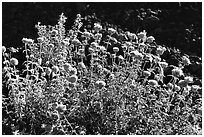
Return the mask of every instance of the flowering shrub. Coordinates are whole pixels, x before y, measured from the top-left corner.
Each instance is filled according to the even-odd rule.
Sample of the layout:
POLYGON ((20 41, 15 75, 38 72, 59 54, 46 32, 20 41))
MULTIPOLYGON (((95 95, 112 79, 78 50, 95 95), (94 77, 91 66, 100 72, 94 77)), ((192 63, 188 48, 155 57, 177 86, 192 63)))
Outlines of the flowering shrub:
MULTIPOLYGON (((22 72, 17 69, 18 60, 10 56, 9 52, 5 47, 1 47, 4 59, 4 66, 3 70, 4 82, 9 90, 8 97, 3 97, 3 110, 9 117, 3 119, 3 124, 10 127, 13 134, 49 134, 53 135, 60 134, 78 135, 91 134, 139 134, 145 135, 149 134, 153 135, 160 134, 201 134, 202 105, 201 100, 201 87, 193 84, 193 79, 190 75, 185 77, 181 67, 174 67, 171 73, 172 78, 169 83, 165 86, 164 81, 165 77, 164 72, 169 66, 161 56, 166 50, 163 46, 157 45, 153 36, 148 36, 146 30, 137 34, 128 32, 118 32, 117 28, 106 28, 99 23, 94 23, 93 28, 87 29, 83 29, 83 19, 79 13, 71 30, 66 31, 64 25, 67 18, 61 14, 57 25, 53 26, 42 25, 39 23, 35 26, 38 30, 39 37, 35 40, 25 38, 21 39, 25 46, 24 51, 26 55, 25 68, 22 72), (157 47, 155 55, 151 51, 153 47, 157 47), (128 38, 122 41, 118 34, 128 38), (144 67, 150 61, 149 68, 144 67)), ((183 59, 184 66, 188 64, 187 59, 183 59)))

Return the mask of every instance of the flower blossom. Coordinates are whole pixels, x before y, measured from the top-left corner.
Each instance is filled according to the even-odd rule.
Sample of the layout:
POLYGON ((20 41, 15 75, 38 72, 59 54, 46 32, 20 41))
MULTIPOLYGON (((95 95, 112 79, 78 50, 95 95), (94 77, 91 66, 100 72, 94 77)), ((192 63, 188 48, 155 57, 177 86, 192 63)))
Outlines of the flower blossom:
POLYGON ((182 87, 186 87, 188 84, 185 80, 181 80, 178 82, 178 86, 182 87))
POLYGON ((41 43, 44 41, 44 37, 38 37, 37 40, 40 44, 41 43))
POLYGON ((76 75, 77 73, 77 69, 75 67, 71 67, 69 71, 70 75, 76 75))
POLYGON ((145 40, 149 43, 151 43, 156 39, 152 36, 147 37, 147 40, 145 40))
POLYGON ((53 72, 55 73, 59 72, 59 67, 57 66, 53 66, 52 69, 53 72))
POLYGON ((183 56, 182 59, 182 61, 184 65, 188 65, 191 64, 190 59, 185 56, 183 56))
POLYGON ((5 53, 6 51, 6 47, 4 46, 2 46, 2 53, 5 53))
POLYGON ((99 46, 100 50, 100 51, 105 52, 106 50, 107 49, 103 46, 99 46))
POLYGON ((90 47, 94 49, 97 48, 98 44, 99 43, 93 42, 92 42, 90 47))
POLYGON ((143 39, 145 38, 147 33, 146 33, 145 29, 144 31, 139 33, 138 36, 138 38, 143 39))
POLYGON ((154 56, 154 60, 156 64, 157 63, 161 61, 161 58, 157 56, 154 56))
POLYGON ((163 68, 164 68, 168 67, 168 63, 166 62, 158 62, 159 65, 163 68))
POLYGON ((167 86, 171 91, 174 87, 174 85, 172 83, 168 83, 167 86))
POLYGON ((69 45, 69 39, 63 39, 62 42, 62 44, 66 46, 69 45))
POLYGON ((46 69, 46 73, 48 76, 52 73, 52 69, 48 67, 46 69))
POLYGON ((72 44, 77 45, 81 45, 81 42, 76 38, 72 40, 72 44))
POLYGON ((65 71, 66 69, 67 73, 72 67, 70 63, 65 63, 63 66, 65 71))
POLYGON ((98 31, 102 30, 102 26, 98 23, 94 23, 94 28, 96 32, 100 32, 98 31))
POLYGON ((151 86, 155 87, 158 86, 158 82, 156 80, 150 79, 152 80, 148 80, 148 84, 151 86))
POLYGON ((135 40, 137 38, 136 34, 128 32, 128 34, 127 34, 130 40, 135 40))
POLYGON ((191 91, 196 92, 197 92, 198 89, 200 89, 200 86, 196 85, 192 85, 191 87, 191 91))
POLYGON ((181 88, 179 87, 181 86, 175 85, 174 88, 175 91, 180 91, 181 88))
POLYGON ((193 81, 193 77, 188 76, 183 79, 188 83, 192 83, 193 81))
POLYGON ((32 43, 33 45, 34 40, 25 38, 23 38, 22 41, 23 43, 31 45, 32 43))
POLYGON ((80 68, 85 69, 86 69, 86 67, 84 63, 83 62, 79 62, 78 65, 80 68))
POLYGON ((12 58, 10 59, 10 63, 13 67, 14 66, 18 65, 18 60, 16 58, 12 58))
POLYGON ((122 55, 119 55, 118 57, 119 61, 123 61, 124 59, 122 55))
POLYGON ((83 31, 83 36, 86 38, 90 38, 92 35, 92 33, 85 31, 84 33, 83 31))
POLYGON ((85 50, 82 48, 78 50, 80 51, 79 52, 78 51, 79 55, 83 55, 85 50))
POLYGON ((116 54, 119 50, 119 48, 117 47, 113 47, 113 50, 116 54))
POLYGON ((176 68, 172 70, 172 75, 176 77, 179 77, 183 75, 183 73, 182 69, 178 68, 176 68))
POLYGON ((56 108, 59 112, 62 112, 67 110, 66 107, 66 105, 64 105, 61 103, 62 104, 58 104, 56 108))
POLYGON ((162 55, 166 49, 164 46, 164 48, 162 47, 158 47, 156 50, 156 52, 158 55, 162 55))
POLYGON ((107 84, 103 81, 99 81, 101 80, 97 81, 96 81, 95 85, 99 88, 100 88, 100 89, 106 85, 107 84))
POLYGON ((94 35, 94 39, 99 40, 102 38, 102 34, 100 33, 98 33, 94 35))
POLYGON ((69 76, 67 80, 71 83, 76 83, 78 78, 76 75, 71 75, 70 78, 69 76))
POLYGON ((116 33, 116 30, 112 28, 108 28, 108 33, 112 34, 116 33))
POLYGON ((127 46, 125 45, 123 45, 122 48, 124 52, 127 50, 127 46))
POLYGON ((142 53, 141 53, 136 50, 130 52, 131 56, 132 56, 136 59, 141 60, 143 57, 142 53))
POLYGON ((143 75, 146 77, 149 77, 151 74, 151 72, 147 71, 143 71, 143 75))

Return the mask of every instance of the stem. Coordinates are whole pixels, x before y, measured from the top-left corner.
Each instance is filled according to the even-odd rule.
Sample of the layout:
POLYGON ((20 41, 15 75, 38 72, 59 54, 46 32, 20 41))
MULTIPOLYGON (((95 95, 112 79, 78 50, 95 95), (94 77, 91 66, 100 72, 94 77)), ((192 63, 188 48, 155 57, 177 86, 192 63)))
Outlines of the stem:
POLYGON ((92 82, 92 78, 93 68, 93 54, 91 52, 91 67, 90 80, 90 84, 92 82))

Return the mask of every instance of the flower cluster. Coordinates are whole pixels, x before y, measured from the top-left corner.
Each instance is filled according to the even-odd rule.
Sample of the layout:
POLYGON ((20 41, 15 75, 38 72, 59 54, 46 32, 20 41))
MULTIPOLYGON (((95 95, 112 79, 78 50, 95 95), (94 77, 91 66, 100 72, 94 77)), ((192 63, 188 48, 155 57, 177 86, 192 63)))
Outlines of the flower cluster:
MULTIPOLYGON (((93 28, 87 29, 83 29, 83 19, 79 13, 72 28, 66 32, 64 25, 67 19, 62 13, 57 25, 51 26, 41 25, 39 22, 36 26, 39 36, 36 41, 26 38, 21 39, 25 46, 26 61, 24 62, 25 68, 22 73, 15 67, 19 64, 18 59, 8 56, 6 48, 2 46, 2 51, 4 58, 4 76, 9 92, 9 98, 14 110, 15 124, 9 123, 11 127, 19 123, 26 123, 31 126, 28 130, 25 124, 20 124, 13 128, 13 133, 20 132, 19 134, 105 134, 199 134, 194 129, 195 125, 201 131, 200 121, 202 117, 196 109, 201 109, 200 95, 201 87, 195 84, 193 77, 185 75, 182 67, 174 66, 170 73, 172 78, 167 84, 167 77, 165 73, 172 65, 166 62, 162 57, 167 48, 157 45, 153 36, 149 36, 145 30, 138 33, 119 31, 116 28, 104 26, 99 23, 94 23, 93 28), (150 52, 155 49, 156 53, 150 52), (197 100, 192 100, 197 96, 197 100), (40 124, 41 130, 38 129, 40 124)), ((183 57, 183 65, 189 65, 190 63, 186 57, 183 57)), ((6 124, 6 118, 2 121, 6 124)))

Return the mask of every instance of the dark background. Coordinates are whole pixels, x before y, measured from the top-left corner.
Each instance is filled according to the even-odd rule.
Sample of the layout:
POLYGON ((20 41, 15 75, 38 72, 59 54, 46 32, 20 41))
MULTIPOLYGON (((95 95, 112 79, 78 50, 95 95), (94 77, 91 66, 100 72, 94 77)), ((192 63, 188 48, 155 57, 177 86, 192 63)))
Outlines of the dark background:
POLYGON ((63 12, 68 18, 66 25, 66 29, 70 29, 72 25, 77 13, 81 13, 82 17, 86 15, 91 15, 95 14, 102 22, 106 22, 117 25, 121 28, 128 31, 132 32, 136 32, 141 31, 144 29, 147 31, 148 35, 152 35, 156 38, 156 42, 160 44, 165 44, 166 46, 179 48, 184 52, 191 55, 196 55, 201 57, 202 53, 202 42, 201 38, 202 32, 202 2, 196 2, 187 3, 179 2, 175 3, 169 2, 164 2, 160 3, 156 2, 152 3, 148 2, 137 2, 132 3, 118 2, 111 2, 75 3, 67 3, 59 2, 61 3, 33 2, 20 2, 16 3, 8 2, 2 2, 2 41, 4 46, 9 47, 22 47, 23 45, 21 41, 23 37, 27 38, 31 38, 35 39, 37 36, 37 31, 34 26, 38 21, 46 25, 54 25, 56 24, 60 14, 63 12))

